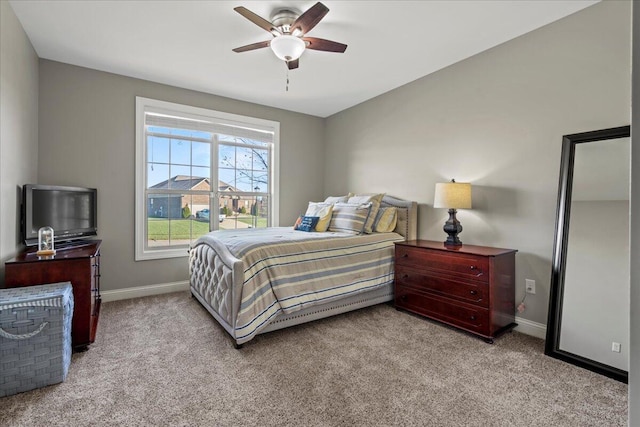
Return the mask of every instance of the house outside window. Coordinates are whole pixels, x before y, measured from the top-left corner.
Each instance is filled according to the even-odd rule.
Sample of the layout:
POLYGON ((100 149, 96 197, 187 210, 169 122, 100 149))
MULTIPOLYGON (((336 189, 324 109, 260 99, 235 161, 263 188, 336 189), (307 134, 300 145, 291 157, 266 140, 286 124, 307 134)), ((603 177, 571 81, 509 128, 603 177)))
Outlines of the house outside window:
POLYGON ((194 107, 137 97, 136 102, 136 260, 186 256, 188 247, 202 235, 212 230, 277 226, 278 148, 279 123, 265 120, 235 115, 194 107))

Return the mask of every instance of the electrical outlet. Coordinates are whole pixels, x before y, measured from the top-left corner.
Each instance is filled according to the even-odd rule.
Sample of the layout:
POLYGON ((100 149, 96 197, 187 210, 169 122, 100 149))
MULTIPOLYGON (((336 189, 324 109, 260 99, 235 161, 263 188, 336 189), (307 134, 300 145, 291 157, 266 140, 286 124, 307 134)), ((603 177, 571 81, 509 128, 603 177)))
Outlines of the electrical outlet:
POLYGON ((526 287, 526 293, 532 294, 536 294, 536 285, 535 280, 527 279, 525 279, 526 287))
POLYGON ((621 351, 621 344, 616 342, 612 342, 612 352, 615 352, 620 353, 621 351))

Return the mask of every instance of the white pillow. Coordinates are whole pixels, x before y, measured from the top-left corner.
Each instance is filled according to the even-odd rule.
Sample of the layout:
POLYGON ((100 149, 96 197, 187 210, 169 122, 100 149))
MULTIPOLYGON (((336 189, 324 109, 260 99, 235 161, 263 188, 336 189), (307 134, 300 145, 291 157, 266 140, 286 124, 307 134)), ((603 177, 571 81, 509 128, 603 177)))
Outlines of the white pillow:
POLYGON ((338 203, 346 203, 348 200, 348 196, 330 196, 325 199, 324 203, 329 203, 333 204, 338 203))
POLYGON ((320 232, 326 232, 329 225, 332 215, 333 208, 333 204, 320 202, 309 202, 307 210, 305 216, 319 217, 319 220, 315 227, 315 231, 320 232))

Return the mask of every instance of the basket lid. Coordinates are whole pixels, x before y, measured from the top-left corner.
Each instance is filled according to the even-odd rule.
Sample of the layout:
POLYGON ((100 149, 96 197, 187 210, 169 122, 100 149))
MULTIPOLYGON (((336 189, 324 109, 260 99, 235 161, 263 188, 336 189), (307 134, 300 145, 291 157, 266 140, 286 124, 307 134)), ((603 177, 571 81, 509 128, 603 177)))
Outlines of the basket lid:
POLYGON ((3 289, 0 289, 0 310, 9 309, 17 307, 48 306, 46 307, 64 307, 73 296, 72 291, 72 287, 70 281, 50 284, 3 289))

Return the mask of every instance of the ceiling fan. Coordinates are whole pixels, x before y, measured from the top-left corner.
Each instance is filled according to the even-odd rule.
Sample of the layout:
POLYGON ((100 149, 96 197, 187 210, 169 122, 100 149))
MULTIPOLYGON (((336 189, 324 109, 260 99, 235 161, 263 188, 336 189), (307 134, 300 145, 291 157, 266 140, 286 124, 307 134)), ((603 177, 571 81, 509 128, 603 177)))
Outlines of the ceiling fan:
POLYGON ((342 53, 346 50, 348 45, 324 39, 304 36, 316 26, 329 10, 326 6, 319 2, 300 15, 295 11, 288 9, 278 10, 272 17, 270 22, 247 9, 241 6, 234 8, 234 10, 258 26, 271 33, 274 38, 266 41, 251 44, 233 49, 233 51, 239 53, 266 47, 270 47, 277 57, 285 61, 289 70, 299 68, 299 58, 306 49, 342 53))

